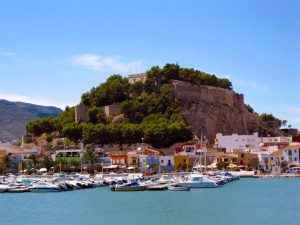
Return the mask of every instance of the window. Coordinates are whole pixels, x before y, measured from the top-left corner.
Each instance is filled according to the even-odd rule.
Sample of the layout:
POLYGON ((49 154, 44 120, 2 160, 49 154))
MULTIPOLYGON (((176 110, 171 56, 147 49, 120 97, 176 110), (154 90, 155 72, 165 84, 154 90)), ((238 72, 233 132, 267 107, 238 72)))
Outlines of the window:
POLYGON ((288 150, 288 155, 291 156, 292 154, 292 150, 288 150))
POLYGON ((246 139, 242 139, 243 143, 245 140, 246 139))
POLYGON ((171 166, 171 160, 168 160, 168 166, 171 166))
POLYGON ((296 151, 298 150, 294 150, 294 153, 298 152, 296 151))
POLYGON ((164 160, 161 160, 161 163, 164 163, 164 160))
POLYGON ((241 157, 242 158, 244 158, 244 154, 242 152, 241 157))
POLYGON ((283 156, 282 158, 281 156, 281 160, 284 160, 283 156))
POLYGON ((271 160, 273 160, 273 157, 271 157, 271 160))
POLYGON ((297 161, 297 157, 296 158, 295 156, 294 161, 297 161))

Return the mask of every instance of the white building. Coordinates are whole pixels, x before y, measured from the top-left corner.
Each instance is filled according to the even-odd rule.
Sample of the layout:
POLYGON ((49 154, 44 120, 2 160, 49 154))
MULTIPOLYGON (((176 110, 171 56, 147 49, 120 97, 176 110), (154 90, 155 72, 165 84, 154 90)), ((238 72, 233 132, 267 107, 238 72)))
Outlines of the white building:
POLYGON ((175 149, 175 155, 182 155, 195 156, 198 151, 200 151, 200 145, 198 144, 185 144, 181 145, 175 149))
POLYGON ((236 134, 228 135, 223 135, 222 133, 218 133, 216 136, 215 145, 219 148, 227 149, 226 150, 226 152, 234 152, 234 150, 259 149, 259 144, 261 139, 258 137, 258 133, 255 133, 251 135, 240 135, 236 134))
POLYGON ((290 143, 287 147, 284 148, 284 152, 283 154, 284 160, 288 162, 288 163, 292 165, 296 165, 299 166, 300 164, 300 143, 296 142, 292 142, 294 143, 290 143))
POLYGON ((271 143, 269 144, 284 143, 291 143, 292 141, 292 137, 261 137, 263 138, 259 138, 261 139, 260 142, 266 144, 271 143))

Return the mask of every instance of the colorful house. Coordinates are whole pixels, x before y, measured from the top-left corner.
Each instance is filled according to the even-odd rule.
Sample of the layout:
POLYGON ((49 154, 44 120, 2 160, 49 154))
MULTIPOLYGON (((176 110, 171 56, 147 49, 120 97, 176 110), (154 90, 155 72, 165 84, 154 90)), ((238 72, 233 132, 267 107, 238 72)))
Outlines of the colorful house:
POLYGON ((97 160, 97 164, 103 165, 104 166, 108 166, 112 165, 112 159, 109 157, 102 157, 97 160))
POLYGON ((175 155, 174 158, 174 168, 177 172, 178 171, 186 170, 187 166, 190 167, 191 167, 190 161, 190 157, 187 155, 175 155))
POLYGON ((145 174, 149 174, 156 173, 159 171, 160 162, 159 164, 159 157, 157 156, 146 156, 144 155, 139 157, 139 167, 141 170, 142 171, 147 173, 145 174))
POLYGON ((112 165, 119 165, 126 166, 128 165, 127 158, 127 152, 121 151, 115 151, 117 152, 113 152, 109 154, 110 159, 111 157, 112 165))
POLYGON ((174 169, 174 156, 160 156, 159 158, 160 164, 160 168, 162 172, 164 170, 169 171, 173 171, 174 169))
POLYGON ((127 158, 128 166, 134 167, 138 167, 139 163, 139 159, 140 153, 139 155, 137 151, 131 151, 127 153, 127 158))
POLYGON ((2 158, 7 154, 6 151, 7 150, 1 149, 0 150, 0 162, 2 162, 2 158))

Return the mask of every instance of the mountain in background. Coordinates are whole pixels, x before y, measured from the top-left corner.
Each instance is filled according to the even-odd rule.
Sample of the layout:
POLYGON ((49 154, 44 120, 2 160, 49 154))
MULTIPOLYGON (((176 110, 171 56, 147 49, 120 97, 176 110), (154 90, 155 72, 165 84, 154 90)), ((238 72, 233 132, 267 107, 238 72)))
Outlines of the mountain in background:
POLYGON ((26 103, 20 102, 12 102, 5 100, 0 100, 0 140, 8 140, 19 139, 25 132, 25 124, 29 121, 40 118, 50 116, 57 116, 63 111, 57 107, 49 106, 43 106, 26 103))

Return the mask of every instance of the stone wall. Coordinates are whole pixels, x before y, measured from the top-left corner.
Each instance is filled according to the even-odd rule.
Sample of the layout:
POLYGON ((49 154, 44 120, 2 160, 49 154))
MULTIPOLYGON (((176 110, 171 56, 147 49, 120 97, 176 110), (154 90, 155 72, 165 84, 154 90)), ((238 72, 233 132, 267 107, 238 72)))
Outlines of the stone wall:
POLYGON ((78 124, 84 122, 88 122, 88 118, 87 114, 88 108, 85 106, 76 106, 75 109, 75 122, 78 124))
POLYGON ((245 134, 253 133, 258 131, 258 119, 256 115, 249 112, 244 105, 244 99, 242 94, 239 94, 229 90, 221 88, 208 86, 198 86, 185 82, 172 80, 171 82, 176 98, 181 101, 184 112, 188 122, 192 127, 194 133, 200 138, 201 132, 208 138, 211 143, 213 144, 216 133, 222 133, 229 136, 232 133, 245 134))

